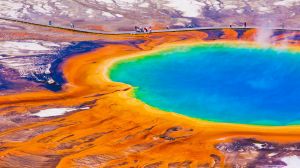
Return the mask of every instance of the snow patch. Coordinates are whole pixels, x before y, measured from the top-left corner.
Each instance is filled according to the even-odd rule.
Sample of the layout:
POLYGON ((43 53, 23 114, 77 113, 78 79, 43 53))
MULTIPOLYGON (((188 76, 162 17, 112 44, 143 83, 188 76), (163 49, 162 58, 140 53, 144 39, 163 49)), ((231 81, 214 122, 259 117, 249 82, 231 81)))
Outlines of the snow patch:
POLYGON ((259 149, 263 149, 264 148, 264 144, 256 143, 253 144, 259 149))
POLYGON ((112 3, 114 1, 110 0, 96 0, 97 2, 106 3, 112 3))
POLYGON ((282 161, 286 163, 286 166, 282 167, 285 168, 299 168, 300 162, 300 157, 295 155, 291 156, 289 156, 281 158, 281 162, 282 161))
POLYGON ((267 157, 272 157, 278 154, 279 153, 271 153, 267 155, 269 156, 267 157))
POLYGON ((8 47, 17 48, 23 50, 33 50, 37 51, 44 50, 49 50, 49 48, 47 48, 39 44, 32 42, 23 42, 19 43, 21 42, 11 41, 4 41, 6 42, 2 42, 1 47, 8 48, 8 47))
POLYGON ((244 9, 240 9, 236 10, 237 13, 242 14, 244 11, 244 9))
POLYGON ((89 109, 89 107, 86 107, 82 108, 78 108, 80 109, 74 108, 56 108, 41 110, 38 112, 30 115, 32 116, 36 116, 44 118, 49 117, 51 117, 63 115, 69 112, 75 111, 78 110, 85 110, 89 109))
POLYGON ((122 17, 124 16, 120 14, 116 14, 117 17, 122 17))
POLYGON ((191 0, 169 0, 167 6, 173 8, 182 12, 183 13, 182 15, 186 17, 196 17, 200 15, 201 6, 205 6, 205 4, 197 1, 191 0))
POLYGON ((87 9, 86 12, 88 14, 93 14, 94 11, 91 9, 87 9))
POLYGON ((37 40, 26 40, 22 41, 1 41, 0 44, 0 55, 17 56, 29 55, 44 54, 48 54, 52 53, 62 47, 63 47, 70 44, 68 43, 56 43, 47 41, 37 40))
POLYGON ((106 12, 102 12, 102 15, 108 17, 114 17, 114 15, 110 14, 112 13, 106 12))
POLYGON ((139 8, 140 7, 146 8, 150 6, 150 4, 146 2, 139 4, 139 8))
POLYGON ((37 74, 50 74, 51 63, 45 64, 42 62, 48 59, 44 57, 40 58, 44 54, 53 54, 57 52, 61 49, 69 45, 69 42, 62 42, 56 43, 48 41, 36 40, 25 40, 21 41, 0 41, 0 64, 5 67, 13 69, 17 71, 20 75, 20 77, 33 77, 37 74))
POLYGON ((88 9, 85 11, 89 18, 91 18, 95 17, 95 12, 96 14, 95 10, 91 9, 88 9))
POLYGON ((298 3, 299 5, 299 0, 280 0, 282 1, 278 1, 272 4, 282 6, 289 7, 293 6, 293 5, 298 3))
POLYGON ((267 7, 266 7, 260 6, 262 7, 258 7, 259 13, 266 13, 270 12, 270 9, 267 7))
POLYGON ((237 9, 239 7, 236 5, 225 5, 224 8, 226 10, 233 9, 237 9))

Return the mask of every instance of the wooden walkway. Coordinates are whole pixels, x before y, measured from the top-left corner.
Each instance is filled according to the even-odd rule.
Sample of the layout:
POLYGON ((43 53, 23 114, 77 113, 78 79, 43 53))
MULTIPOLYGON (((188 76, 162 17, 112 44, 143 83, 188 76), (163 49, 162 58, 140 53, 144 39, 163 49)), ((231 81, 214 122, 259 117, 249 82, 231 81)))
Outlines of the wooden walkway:
MULTIPOLYGON (((0 20, 2 20, 27 24, 45 27, 61 29, 70 31, 74 31, 82 33, 100 34, 107 35, 113 35, 132 34, 130 35, 139 34, 148 34, 146 33, 141 33, 134 31, 117 31, 113 32, 103 31, 92 30, 77 28, 71 28, 71 26, 67 27, 69 26, 54 25, 50 25, 41 23, 37 23, 29 21, 21 20, 17 19, 0 17, 0 20)), ((153 30, 152 33, 172 32, 188 31, 207 30, 212 30, 225 29, 225 28, 229 29, 229 27, 196 27, 192 28, 185 28, 173 29, 169 29, 153 30)), ((283 28, 277 27, 245 27, 233 27, 230 29, 264 29, 279 30, 283 30, 283 28)), ((290 28, 286 27, 288 28, 284 28, 284 30, 296 31, 300 31, 300 28, 290 28)))

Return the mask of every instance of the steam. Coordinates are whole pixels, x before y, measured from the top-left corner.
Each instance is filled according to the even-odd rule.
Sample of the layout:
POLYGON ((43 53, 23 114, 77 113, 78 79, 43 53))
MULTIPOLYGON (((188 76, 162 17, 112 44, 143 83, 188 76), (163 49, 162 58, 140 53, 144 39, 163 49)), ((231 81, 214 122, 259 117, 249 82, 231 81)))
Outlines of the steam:
POLYGON ((273 37, 274 33, 274 29, 270 28, 259 28, 255 37, 255 40, 258 45, 263 48, 268 48, 276 46, 277 49, 284 50, 288 48, 289 43, 289 39, 295 37, 295 32, 286 34, 287 33, 283 33, 281 36, 283 37, 273 37))
POLYGON ((255 40, 260 46, 264 48, 268 48, 272 46, 274 42, 272 39, 273 33, 274 35, 273 29, 277 24, 269 18, 264 18, 263 20, 259 20, 258 23, 258 24, 260 28, 258 28, 257 33, 255 39, 255 40))
POLYGON ((258 45, 259 45, 263 48, 268 48, 276 46, 277 49, 284 50, 288 48, 290 38, 295 36, 296 35, 295 32, 287 34, 285 33, 282 34, 280 38, 273 37, 274 33, 274 28, 278 28, 278 27, 282 28, 281 26, 285 23, 281 22, 275 23, 278 21, 271 20, 267 18, 265 18, 263 23, 259 24, 260 26, 261 24, 260 28, 258 28, 256 35, 254 39, 258 45))
POLYGON ((255 40, 260 46, 264 48, 268 48, 272 46, 273 42, 272 41, 273 30, 269 28, 259 28, 256 35, 255 40))

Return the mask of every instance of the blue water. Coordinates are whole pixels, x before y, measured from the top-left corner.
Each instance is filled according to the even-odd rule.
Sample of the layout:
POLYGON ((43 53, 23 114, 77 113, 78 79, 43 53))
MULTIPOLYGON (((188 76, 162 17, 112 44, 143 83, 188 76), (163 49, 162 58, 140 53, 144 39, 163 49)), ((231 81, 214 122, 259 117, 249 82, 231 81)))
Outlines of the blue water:
POLYGON ((188 116, 201 119, 220 122, 262 125, 287 125, 300 123, 300 53, 285 51, 280 51, 273 49, 262 49, 243 47, 243 48, 226 45, 216 45, 208 45, 188 47, 179 47, 143 57, 136 58, 120 61, 113 66, 110 71, 110 76, 113 81, 121 82, 129 84, 135 87, 135 97, 154 107, 167 111, 179 113, 188 116))

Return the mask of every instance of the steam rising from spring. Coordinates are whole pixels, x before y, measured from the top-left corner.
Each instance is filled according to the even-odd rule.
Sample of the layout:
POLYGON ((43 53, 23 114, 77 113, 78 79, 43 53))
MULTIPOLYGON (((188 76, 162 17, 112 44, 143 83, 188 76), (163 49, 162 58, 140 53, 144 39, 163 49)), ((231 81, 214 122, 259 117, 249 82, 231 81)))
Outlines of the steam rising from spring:
POLYGON ((288 45, 288 38, 291 37, 292 37, 296 34, 292 34, 294 33, 288 35, 284 33, 282 36, 284 36, 280 39, 277 39, 273 38, 275 28, 279 28, 277 27, 284 28, 283 23, 277 23, 277 21, 272 20, 269 18, 265 18, 266 21, 264 23, 258 24, 261 25, 259 29, 258 28, 257 33, 255 37, 255 41, 262 47, 264 48, 268 48, 277 45, 275 46, 279 49, 286 49, 288 45))
POLYGON ((255 41, 261 46, 265 48, 266 48, 270 47, 273 43, 272 40, 273 30, 269 28, 261 28, 257 30, 257 35, 256 33, 255 41))
POLYGON ((283 33, 282 36, 282 38, 278 39, 273 38, 274 30, 275 32, 274 28, 259 28, 255 37, 255 39, 256 43, 260 45, 260 46, 264 48, 268 48, 276 45, 276 49, 277 48, 282 50, 287 49, 289 42, 289 38, 290 38, 295 36, 295 32, 287 34, 283 33))

